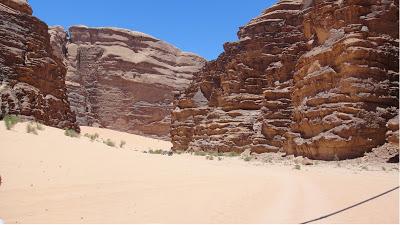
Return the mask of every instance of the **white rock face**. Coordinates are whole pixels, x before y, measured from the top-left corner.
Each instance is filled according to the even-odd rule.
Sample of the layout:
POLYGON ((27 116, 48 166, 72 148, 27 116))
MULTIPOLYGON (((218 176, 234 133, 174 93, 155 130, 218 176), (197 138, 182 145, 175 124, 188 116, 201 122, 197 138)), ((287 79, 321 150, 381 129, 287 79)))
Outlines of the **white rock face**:
POLYGON ((83 26, 74 26, 69 29, 69 41, 61 27, 53 27, 49 31, 54 49, 54 54, 62 57, 68 68, 66 79, 71 106, 77 115, 78 122, 82 125, 100 126, 122 131, 140 134, 167 137, 169 133, 170 121, 170 114, 173 98, 173 92, 181 90, 187 87, 193 78, 193 74, 200 70, 206 61, 195 54, 184 52, 165 42, 144 33, 117 28, 108 28, 104 27, 94 28, 83 26))

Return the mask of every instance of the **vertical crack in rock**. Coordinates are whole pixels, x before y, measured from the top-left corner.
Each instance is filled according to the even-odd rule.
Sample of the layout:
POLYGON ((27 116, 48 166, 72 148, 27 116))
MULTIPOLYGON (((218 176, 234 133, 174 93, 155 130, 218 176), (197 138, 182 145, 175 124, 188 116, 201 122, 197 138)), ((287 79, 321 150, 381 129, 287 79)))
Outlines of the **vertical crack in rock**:
POLYGON ((80 125, 95 126, 138 134, 164 138, 168 138, 170 126, 170 114, 172 109, 173 93, 187 87, 193 76, 204 64, 205 60, 195 54, 183 52, 171 45, 146 34, 118 28, 91 28, 83 26, 74 26, 69 29, 69 38, 62 27, 52 27, 49 32, 52 36, 54 51, 64 62, 68 69, 66 79, 69 99, 73 110, 77 116, 77 120, 80 125), (66 55, 61 54, 62 47, 66 49, 66 55))

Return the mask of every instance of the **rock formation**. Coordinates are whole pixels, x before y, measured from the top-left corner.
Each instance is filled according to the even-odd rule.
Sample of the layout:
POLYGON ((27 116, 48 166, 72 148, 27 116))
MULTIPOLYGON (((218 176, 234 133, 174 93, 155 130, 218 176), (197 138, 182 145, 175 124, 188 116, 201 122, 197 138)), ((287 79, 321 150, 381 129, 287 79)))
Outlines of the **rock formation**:
POLYGON ((63 128, 71 128, 79 131, 76 121, 75 116, 70 109, 66 94, 65 79, 66 69, 62 62, 58 58, 53 55, 50 43, 50 38, 47 25, 38 19, 32 16, 32 9, 25 0, 0 0, 0 100, 0 119, 7 114, 18 114, 23 117, 36 120, 47 125, 63 128))
POLYGON ((90 28, 83 26, 74 26, 69 29, 69 35, 60 27, 52 27, 49 32, 52 37, 52 43, 54 50, 54 54, 63 59, 68 68, 66 81, 71 107, 77 116, 77 120, 80 125, 97 126, 133 133, 168 138, 170 125, 170 113, 172 109, 173 93, 187 87, 193 76, 204 64, 205 60, 200 57, 190 53, 183 52, 173 46, 151 36, 143 33, 117 28, 90 28))
POLYGON ((217 60, 208 63, 188 89, 176 96, 175 109, 172 114, 172 125, 171 136, 174 150, 234 151, 241 152, 249 148, 252 152, 284 151, 289 154, 300 155, 315 159, 331 160, 357 157, 377 146, 385 143, 386 122, 398 114, 398 59, 399 55, 398 22, 398 2, 393 0, 384 1, 374 0, 365 1, 357 0, 321 0, 289 1, 282 0, 240 29, 238 33, 239 41, 224 44, 225 52, 219 56, 217 60))

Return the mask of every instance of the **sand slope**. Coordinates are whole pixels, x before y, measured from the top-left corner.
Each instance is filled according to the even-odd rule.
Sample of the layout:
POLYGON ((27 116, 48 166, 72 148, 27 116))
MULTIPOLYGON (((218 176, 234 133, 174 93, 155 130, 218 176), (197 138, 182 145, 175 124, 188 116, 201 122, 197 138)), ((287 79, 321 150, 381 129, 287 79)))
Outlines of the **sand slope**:
MULTIPOLYGON (((124 149, 110 147, 100 142, 92 142, 86 137, 74 138, 66 137, 61 130, 49 127, 35 135, 25 133, 26 123, 19 124, 11 131, 6 130, 1 120, 0 131, 0 171, 3 181, 0 191, 0 218, 7 223, 272 223, 297 223, 306 221, 365 199, 398 185, 398 171, 356 171, 340 168, 329 168, 323 165, 304 167, 300 170, 295 170, 290 166, 273 165, 254 162, 245 162, 237 158, 225 158, 221 161, 207 160, 203 157, 184 154, 169 156, 145 154, 140 151, 150 149, 167 149, 172 145, 168 142, 103 129, 82 127, 83 133, 99 133, 101 137, 110 138, 116 141, 125 140, 127 144, 124 149)), ((395 191, 388 195, 346 212, 321 221, 332 223, 399 223, 399 192, 395 191)))

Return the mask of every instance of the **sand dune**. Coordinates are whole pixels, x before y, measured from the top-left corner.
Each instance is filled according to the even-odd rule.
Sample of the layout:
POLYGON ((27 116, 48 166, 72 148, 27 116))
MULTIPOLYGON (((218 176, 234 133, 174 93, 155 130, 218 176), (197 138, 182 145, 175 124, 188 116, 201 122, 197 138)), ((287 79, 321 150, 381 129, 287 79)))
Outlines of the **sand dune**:
MULTIPOLYGON (((11 131, 6 130, 1 121, 0 130, 0 173, 3 183, 0 188, 0 218, 7 223, 299 223, 345 207, 392 188, 399 184, 398 171, 362 171, 316 165, 295 170, 290 166, 275 165, 258 162, 246 162, 237 158, 225 158, 221 161, 215 160, 207 160, 203 157, 186 154, 169 156, 141 153, 149 149, 170 149, 171 143, 100 128, 82 127, 82 133, 98 133, 101 138, 114 140, 117 144, 122 140, 128 142, 124 148, 110 147, 100 142, 91 142, 87 137, 73 138, 65 136, 62 130, 47 127, 36 135, 25 133, 26 123, 20 123, 11 131)), ((399 194, 398 190, 363 205, 326 219, 319 222, 340 223, 399 223, 399 194)))

